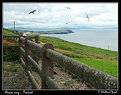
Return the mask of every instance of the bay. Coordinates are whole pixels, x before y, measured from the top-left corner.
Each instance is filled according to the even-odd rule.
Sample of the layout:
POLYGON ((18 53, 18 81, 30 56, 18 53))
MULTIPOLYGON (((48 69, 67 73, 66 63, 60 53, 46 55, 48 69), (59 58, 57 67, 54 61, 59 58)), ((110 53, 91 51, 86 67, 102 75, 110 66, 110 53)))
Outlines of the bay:
POLYGON ((118 30, 116 29, 73 29, 71 30, 75 33, 63 34, 40 34, 40 36, 46 36, 57 37, 67 41, 81 44, 85 45, 99 48, 112 50, 114 51, 118 51, 118 30))

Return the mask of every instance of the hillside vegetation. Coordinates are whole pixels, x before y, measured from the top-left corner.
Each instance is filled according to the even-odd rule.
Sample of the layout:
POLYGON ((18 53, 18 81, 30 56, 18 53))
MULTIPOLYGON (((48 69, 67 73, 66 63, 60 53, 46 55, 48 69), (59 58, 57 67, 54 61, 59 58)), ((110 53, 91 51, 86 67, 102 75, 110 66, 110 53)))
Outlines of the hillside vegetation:
POLYGON ((4 32, 1 34, 8 35, 18 35, 18 31, 11 30, 5 29, 4 28, 2 32, 4 32))
MULTIPOLYGON (((18 45, 17 39, 13 38, 4 38, 3 41, 3 45, 8 45, 12 45, 13 42, 14 45, 18 45), (11 43, 12 44, 10 44, 10 43, 11 43)), ((3 30, 2 34, 5 35, 18 35, 17 32, 17 31, 10 30, 4 29, 3 30)))
MULTIPOLYGON (((82 63, 97 69, 111 75, 115 77, 118 77, 118 53, 117 51, 113 51, 99 48, 91 47, 83 45, 76 43, 65 41, 61 39, 55 37, 41 36, 39 38, 40 44, 44 45, 42 44, 46 43, 50 43, 54 45, 54 50, 58 52, 74 59, 78 61, 82 62, 82 63)), ((10 35, 17 35, 12 32, 14 31, 4 30, 3 30, 3 34, 10 35)), ((11 39, 9 38, 8 40, 12 40, 12 37, 11 39)))
POLYGON ((72 30, 69 30, 65 29, 63 30, 59 30, 47 31, 38 31, 38 33, 43 34, 64 34, 73 33, 72 30))
POLYGON ((85 64, 92 67, 102 71, 113 76, 118 77, 118 52, 114 51, 112 51, 104 49, 92 47, 87 46, 76 43, 72 43, 72 42, 65 41, 61 39, 54 37, 41 36, 39 39, 41 42, 46 43, 50 43, 54 45, 54 50, 67 56, 72 58, 85 64))
POLYGON ((61 30, 56 30, 44 31, 31 31, 23 30, 19 30, 19 32, 31 32, 43 34, 64 34, 73 33, 73 31, 68 29, 63 29, 61 30))
POLYGON ((41 41, 45 43, 50 43, 54 45, 55 50, 64 54, 70 57, 75 58, 75 57, 78 58, 89 58, 98 59, 102 59, 114 61, 117 61, 118 55, 119 54, 115 51, 112 51, 104 49, 92 47, 87 46, 76 43, 65 41, 61 39, 54 37, 41 36, 39 39, 41 41))

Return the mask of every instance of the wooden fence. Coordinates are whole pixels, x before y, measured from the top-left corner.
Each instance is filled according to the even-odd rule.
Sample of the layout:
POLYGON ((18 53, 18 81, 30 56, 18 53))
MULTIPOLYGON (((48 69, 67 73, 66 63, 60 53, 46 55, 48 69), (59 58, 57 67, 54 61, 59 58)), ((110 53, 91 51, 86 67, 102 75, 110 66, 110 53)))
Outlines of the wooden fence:
POLYGON ((42 46, 39 44, 38 43, 38 39, 36 36, 36 42, 34 42, 29 39, 31 39, 30 37, 26 37, 18 36, 19 40, 18 45, 19 45, 20 53, 20 59, 23 67, 25 67, 25 70, 30 78, 30 79, 32 83, 34 88, 37 89, 62 89, 54 82, 53 78, 54 68, 53 62, 57 62, 56 63, 61 65, 62 66, 67 70, 72 73, 78 76, 84 80, 87 84, 94 87, 98 89, 117 89, 118 87, 118 79, 105 73, 88 66, 70 58, 55 51, 53 45, 49 43, 47 43, 42 46), (32 75, 31 70, 32 72, 31 66, 35 68, 36 72, 38 73, 41 78, 42 81, 41 86, 43 88, 39 88, 39 87, 32 75), (42 62, 40 64, 31 57, 31 53, 30 55, 32 49, 35 49, 37 53, 42 55, 42 62))

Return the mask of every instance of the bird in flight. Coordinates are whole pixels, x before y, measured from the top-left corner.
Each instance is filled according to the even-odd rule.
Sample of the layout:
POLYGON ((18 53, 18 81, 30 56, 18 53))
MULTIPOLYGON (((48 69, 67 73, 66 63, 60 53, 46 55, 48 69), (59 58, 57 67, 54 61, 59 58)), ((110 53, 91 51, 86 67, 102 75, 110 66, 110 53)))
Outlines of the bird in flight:
POLYGON ((88 18, 88 22, 89 22, 89 18, 88 14, 84 13, 86 14, 86 18, 88 18))
POLYGON ((70 7, 66 7, 64 8, 71 9, 70 7))
POLYGON ((29 12, 29 14, 33 13, 33 15, 36 10, 32 10, 34 11, 29 12))
POLYGON ((67 24, 68 24, 68 22, 64 23, 67 24))

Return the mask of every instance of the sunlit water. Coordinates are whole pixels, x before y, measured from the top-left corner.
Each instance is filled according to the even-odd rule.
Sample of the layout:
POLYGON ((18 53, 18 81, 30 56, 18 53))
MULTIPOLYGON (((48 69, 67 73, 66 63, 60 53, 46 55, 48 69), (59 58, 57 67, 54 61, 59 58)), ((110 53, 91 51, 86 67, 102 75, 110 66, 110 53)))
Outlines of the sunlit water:
POLYGON ((87 29, 89 30, 71 30, 75 33, 63 34, 41 34, 41 36, 48 36, 57 37, 67 41, 72 42, 79 43, 84 45, 96 47, 104 49, 110 49, 108 50, 118 51, 118 30, 116 29, 107 30, 101 29, 97 30, 99 29, 89 29, 91 30, 87 29))

